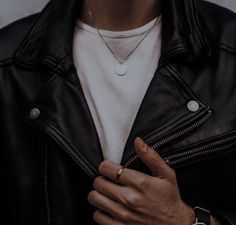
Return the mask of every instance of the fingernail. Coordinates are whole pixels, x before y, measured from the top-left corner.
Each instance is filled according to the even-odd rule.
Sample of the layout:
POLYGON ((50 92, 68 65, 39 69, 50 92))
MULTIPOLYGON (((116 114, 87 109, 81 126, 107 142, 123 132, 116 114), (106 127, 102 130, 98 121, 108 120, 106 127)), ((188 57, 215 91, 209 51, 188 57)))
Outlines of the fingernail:
POLYGON ((140 142, 140 146, 143 151, 146 152, 148 151, 148 147, 146 143, 139 137, 138 138, 140 142))

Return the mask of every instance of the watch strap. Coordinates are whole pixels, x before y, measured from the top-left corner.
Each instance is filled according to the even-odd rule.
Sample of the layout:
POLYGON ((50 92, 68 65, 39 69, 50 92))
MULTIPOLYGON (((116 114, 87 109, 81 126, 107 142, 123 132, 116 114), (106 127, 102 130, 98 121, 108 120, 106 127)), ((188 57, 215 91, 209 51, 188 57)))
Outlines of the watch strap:
POLYGON ((200 207, 195 207, 194 209, 196 220, 194 224, 192 225, 210 225, 211 223, 211 215, 210 211, 200 207))

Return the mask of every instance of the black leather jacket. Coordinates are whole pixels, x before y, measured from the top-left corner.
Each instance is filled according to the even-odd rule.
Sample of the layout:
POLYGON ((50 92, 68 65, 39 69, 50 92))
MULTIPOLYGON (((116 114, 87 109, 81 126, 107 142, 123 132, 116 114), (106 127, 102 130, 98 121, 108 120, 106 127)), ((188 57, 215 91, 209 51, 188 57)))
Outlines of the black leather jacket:
MULTIPOLYGON (((103 159, 99 139, 72 60, 72 45, 74 26, 81 7, 81 0, 54 0, 40 13, 18 21, 0 30, 0 149, 1 201, 2 207, 0 221, 0 225, 93 225, 92 214, 95 209, 87 203, 87 193, 92 190, 93 179, 97 174, 97 167, 103 159)), ((190 0, 164 0, 163 5, 163 37, 161 58, 158 68, 142 103, 124 149, 122 163, 129 167, 148 173, 148 169, 138 160, 132 162, 133 144, 135 136, 141 136, 165 158, 169 160, 171 166, 176 170, 178 182, 183 200, 192 206, 201 206, 210 210, 226 224, 236 225, 236 54, 236 15, 228 10, 204 1, 190 0), (192 111, 188 104, 191 100, 195 103, 192 111)))

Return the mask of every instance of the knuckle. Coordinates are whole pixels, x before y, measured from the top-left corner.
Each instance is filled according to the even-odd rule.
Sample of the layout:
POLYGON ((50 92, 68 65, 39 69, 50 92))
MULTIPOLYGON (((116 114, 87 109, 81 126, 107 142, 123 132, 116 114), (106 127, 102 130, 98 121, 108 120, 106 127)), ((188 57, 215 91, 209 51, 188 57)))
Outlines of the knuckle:
POLYGON ((141 189, 145 188, 147 185, 147 181, 144 177, 140 177, 136 179, 136 183, 138 188, 141 189))
POLYGON ((99 172, 101 172, 107 169, 109 164, 109 162, 110 161, 106 160, 104 161, 100 164, 98 168, 99 172))
POLYGON ((133 214, 129 212, 126 212, 124 211, 119 218, 121 221, 125 222, 125 224, 142 224, 144 223, 139 223, 139 216, 133 214))
POLYGON ((130 215, 128 211, 122 210, 119 214, 118 216, 120 220, 121 219, 123 221, 129 221, 130 215))
POLYGON ((131 194, 126 194, 128 195, 124 198, 124 202, 125 206, 128 206, 126 207, 134 209, 137 208, 140 204, 140 196, 139 198, 138 194, 130 193, 131 194))
POLYGON ((144 222, 140 220, 140 217, 135 214, 132 213, 126 210, 123 210, 118 216, 117 214, 117 218, 122 222, 125 222, 125 224, 144 224, 141 222, 144 222))

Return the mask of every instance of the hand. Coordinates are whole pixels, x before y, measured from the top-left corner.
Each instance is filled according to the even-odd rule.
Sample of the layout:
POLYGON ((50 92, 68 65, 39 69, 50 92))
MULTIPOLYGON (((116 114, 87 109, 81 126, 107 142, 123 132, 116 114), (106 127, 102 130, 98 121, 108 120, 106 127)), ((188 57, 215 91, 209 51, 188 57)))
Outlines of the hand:
POLYGON ((99 210, 94 213, 94 220, 101 225, 152 225, 189 225, 193 224, 195 220, 194 211, 181 200, 179 189, 177 183, 175 172, 172 168, 167 165, 165 161, 161 158, 157 152, 145 144, 140 138, 136 138, 134 143, 136 151, 142 161, 149 167, 152 172, 153 176, 150 176, 141 172, 126 168, 121 175, 119 185, 115 181, 116 175, 121 166, 109 161, 103 161, 99 167, 99 171, 102 176, 97 177, 94 182, 94 190, 89 193, 88 199, 90 203, 99 209, 99 210))

